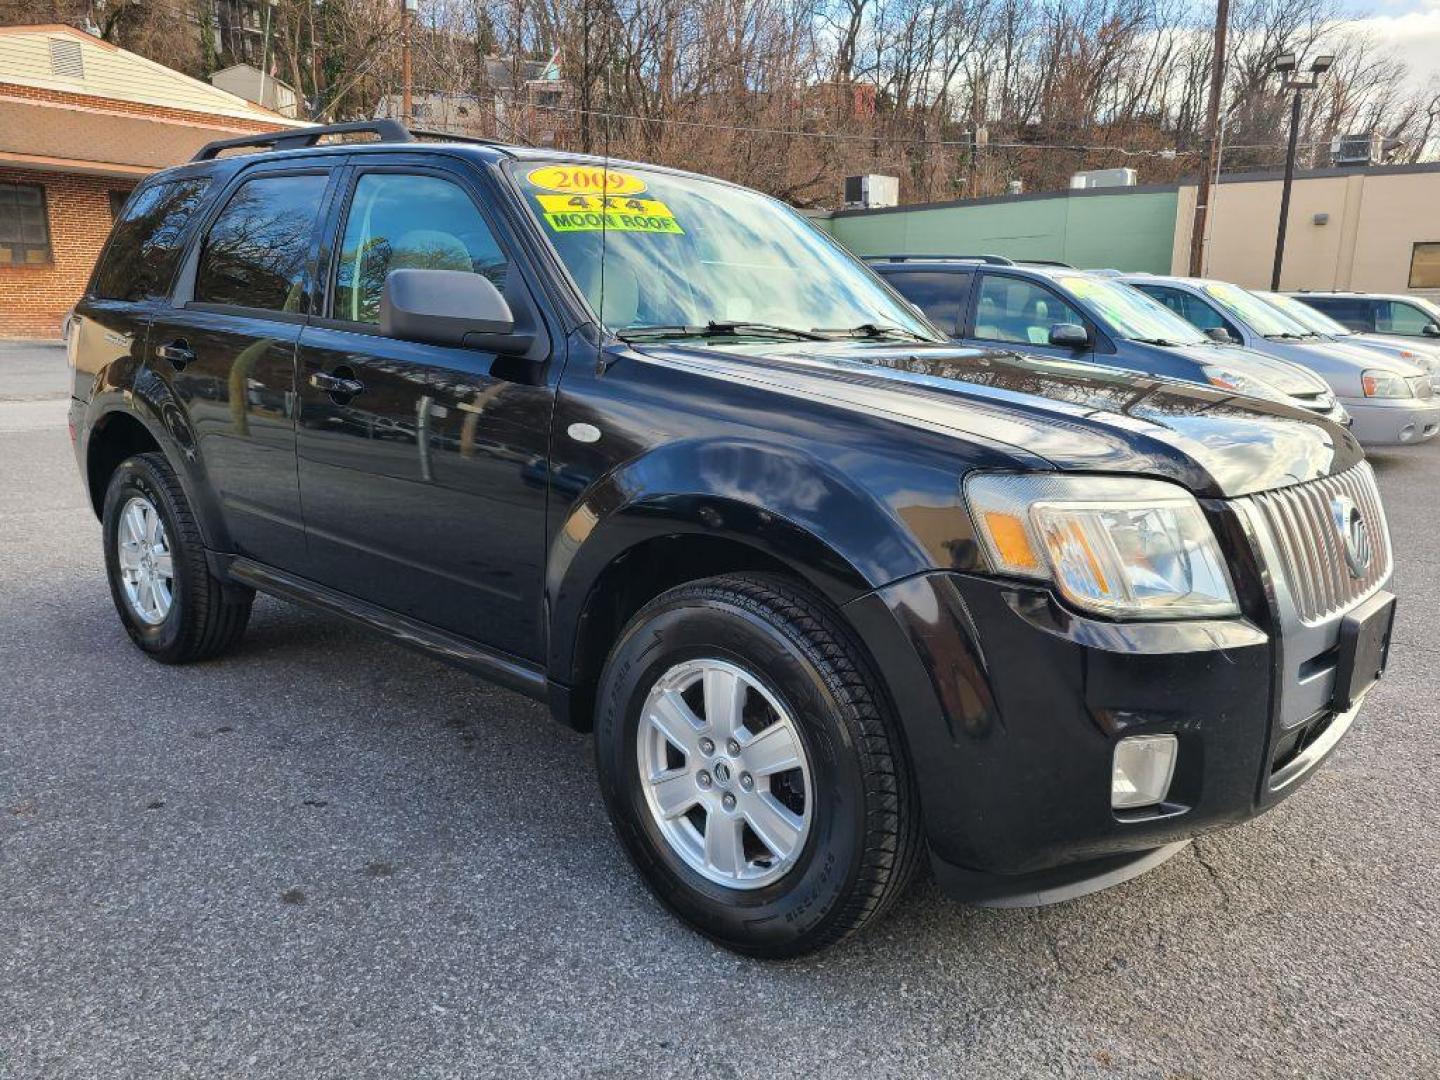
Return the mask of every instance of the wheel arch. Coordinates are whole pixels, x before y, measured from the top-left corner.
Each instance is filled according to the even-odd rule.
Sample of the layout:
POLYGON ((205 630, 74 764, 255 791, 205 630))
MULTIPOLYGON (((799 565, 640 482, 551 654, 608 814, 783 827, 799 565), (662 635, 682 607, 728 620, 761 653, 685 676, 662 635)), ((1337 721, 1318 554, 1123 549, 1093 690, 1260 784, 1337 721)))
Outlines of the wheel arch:
POLYGON ((109 481, 121 463, 137 453, 156 452, 163 454, 179 478, 184 493, 194 512, 207 548, 227 551, 228 541, 216 497, 207 484, 196 436, 187 414, 167 384, 152 372, 140 371, 131 387, 102 394, 91 401, 84 442, 84 476, 93 512, 100 518, 109 481))

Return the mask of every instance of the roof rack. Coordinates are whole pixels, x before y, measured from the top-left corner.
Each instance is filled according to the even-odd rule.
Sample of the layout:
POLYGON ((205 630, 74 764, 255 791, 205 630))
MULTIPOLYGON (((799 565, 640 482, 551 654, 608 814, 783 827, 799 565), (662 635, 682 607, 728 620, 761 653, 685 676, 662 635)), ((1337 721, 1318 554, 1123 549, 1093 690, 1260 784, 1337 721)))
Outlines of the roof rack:
POLYGON ((883 254, 862 256, 863 261, 905 262, 910 261, 956 261, 977 262, 990 265, 1013 266, 1015 261, 1004 256, 996 255, 914 254, 883 254))
POLYGON ((326 136, 359 133, 375 134, 379 142, 415 142, 415 136, 395 119, 376 119, 277 131, 208 142, 197 151, 191 161, 213 160, 227 149, 252 147, 276 150, 285 150, 312 147, 326 136))
POLYGON ((1068 269, 1076 269, 1073 264, 1059 260, 1043 259, 1027 259, 1016 260, 1020 265, 1039 266, 1044 266, 1068 269))
POLYGON ((389 118, 367 120, 276 131, 209 142, 198 150, 191 160, 200 161, 215 159, 226 150, 250 147, 271 150, 286 150, 312 147, 328 136, 366 133, 375 135, 378 143, 414 143, 422 138, 491 145, 504 145, 495 140, 422 129, 408 128, 398 120, 389 118))

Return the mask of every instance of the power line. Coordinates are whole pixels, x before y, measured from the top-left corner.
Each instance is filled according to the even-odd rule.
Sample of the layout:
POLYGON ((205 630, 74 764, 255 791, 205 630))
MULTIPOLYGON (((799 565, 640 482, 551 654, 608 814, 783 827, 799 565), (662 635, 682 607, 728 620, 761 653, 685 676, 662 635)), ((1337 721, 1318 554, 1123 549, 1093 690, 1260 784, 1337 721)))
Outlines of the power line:
MULTIPOLYGON (((533 109, 594 117, 752 134, 826 139, 844 141, 896 142, 908 145, 968 148, 973 144, 967 139, 928 139, 870 133, 822 132, 660 117, 652 117, 604 110, 541 104, 522 96, 492 92, 491 96, 533 109)), ((1203 153, 1202 149, 1133 149, 1116 145, 1012 142, 991 142, 986 143, 986 149, 1045 150, 1081 153, 1116 153, 1129 157, 1158 157, 1166 159, 1203 153)), ((1277 144, 1228 144, 1226 150, 1277 150, 1282 148, 1277 144)), ((1317 141, 1300 145, 1310 148, 1329 144, 1317 141)), ((425 92, 443 94, 448 92, 431 88, 425 92)))

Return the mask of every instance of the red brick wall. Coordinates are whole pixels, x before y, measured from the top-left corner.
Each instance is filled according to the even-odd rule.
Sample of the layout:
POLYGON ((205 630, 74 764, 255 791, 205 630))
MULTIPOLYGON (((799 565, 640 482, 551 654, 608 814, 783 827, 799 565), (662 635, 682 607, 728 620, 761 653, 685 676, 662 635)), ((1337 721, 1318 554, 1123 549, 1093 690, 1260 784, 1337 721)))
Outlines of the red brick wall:
POLYGON ((46 265, 24 266, 0 265, 0 337, 58 337, 61 317, 79 298, 112 225, 108 193, 133 189, 135 181, 0 168, 0 183, 36 183, 45 187, 52 260, 46 265))

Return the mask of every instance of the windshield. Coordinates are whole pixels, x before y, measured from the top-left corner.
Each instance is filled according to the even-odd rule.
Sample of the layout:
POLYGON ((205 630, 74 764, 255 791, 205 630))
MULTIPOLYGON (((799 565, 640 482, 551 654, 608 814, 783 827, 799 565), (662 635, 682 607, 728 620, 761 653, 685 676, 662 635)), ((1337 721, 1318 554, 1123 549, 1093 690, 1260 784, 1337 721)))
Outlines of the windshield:
POLYGON ((1328 336, 1341 337, 1353 336, 1355 332, 1329 316, 1292 297, 1272 292, 1255 292, 1256 295, 1311 331, 1328 336))
POLYGON ((1118 336, 1131 340, 1179 345, 1207 344, 1211 342, 1196 327, 1171 311, 1160 302, 1137 289, 1122 283, 1089 275, 1057 275, 1055 280, 1089 308, 1093 314, 1118 336))
POLYGON ((519 162, 509 166, 540 226, 605 325, 622 334, 648 327, 700 334, 720 323, 749 336, 768 336, 765 328, 809 334, 817 331, 887 333, 933 341, 944 341, 909 305, 891 293, 872 274, 798 213, 763 195, 723 183, 628 166, 606 169, 594 164, 519 162))
POLYGON ((1307 327, 1269 304, 1258 296, 1237 286, 1226 283, 1213 282, 1202 285, 1202 291, 1233 316, 1248 324, 1254 332, 1266 337, 1306 337, 1313 333, 1307 327))

